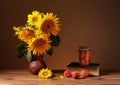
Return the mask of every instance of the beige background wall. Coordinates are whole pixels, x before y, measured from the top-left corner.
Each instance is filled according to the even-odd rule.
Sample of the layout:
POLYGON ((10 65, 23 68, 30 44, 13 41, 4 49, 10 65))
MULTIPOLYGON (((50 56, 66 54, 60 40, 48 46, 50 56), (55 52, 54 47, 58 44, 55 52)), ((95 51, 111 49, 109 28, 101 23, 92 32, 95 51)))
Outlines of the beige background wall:
POLYGON ((92 48, 91 62, 100 63, 101 65, 100 69, 120 69, 120 0, 0 0, 0 69, 26 69, 28 68, 28 64, 25 58, 17 59, 16 56, 16 51, 15 47, 19 41, 15 36, 13 36, 14 32, 11 28, 15 25, 18 26, 23 25, 26 23, 27 15, 28 14, 32 12, 34 10, 38 10, 45 13, 48 12, 52 12, 60 17, 61 29, 60 33, 61 43, 59 47, 55 48, 54 47, 54 52, 52 56, 45 56, 44 59, 50 69, 64 69, 70 62, 74 61, 78 61, 78 47, 81 46, 86 45, 92 48))

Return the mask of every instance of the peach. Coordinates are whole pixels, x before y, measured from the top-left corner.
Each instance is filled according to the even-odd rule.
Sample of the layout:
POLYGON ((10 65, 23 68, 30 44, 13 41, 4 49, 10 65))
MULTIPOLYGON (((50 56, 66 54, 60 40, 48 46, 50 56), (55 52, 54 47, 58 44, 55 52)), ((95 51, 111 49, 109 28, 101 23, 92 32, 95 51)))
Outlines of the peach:
POLYGON ((71 77, 71 70, 68 70, 68 69, 64 71, 64 76, 67 77, 71 77))
POLYGON ((86 77, 90 74, 89 73, 87 69, 82 69, 80 72, 81 77, 86 77))
POLYGON ((73 73, 72 71, 72 77, 75 79, 79 79, 80 77, 80 73, 78 71, 74 71, 73 73))

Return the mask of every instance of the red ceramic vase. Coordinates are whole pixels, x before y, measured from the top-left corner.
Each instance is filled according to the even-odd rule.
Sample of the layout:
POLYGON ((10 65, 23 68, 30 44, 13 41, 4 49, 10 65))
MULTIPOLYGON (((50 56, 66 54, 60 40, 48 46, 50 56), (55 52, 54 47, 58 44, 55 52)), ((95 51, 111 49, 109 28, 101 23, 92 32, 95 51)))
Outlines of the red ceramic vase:
POLYGON ((38 55, 40 56, 36 55, 33 55, 32 58, 32 60, 29 64, 29 69, 32 74, 37 75, 40 70, 40 69, 48 67, 46 65, 46 64, 43 59, 43 55, 38 55))

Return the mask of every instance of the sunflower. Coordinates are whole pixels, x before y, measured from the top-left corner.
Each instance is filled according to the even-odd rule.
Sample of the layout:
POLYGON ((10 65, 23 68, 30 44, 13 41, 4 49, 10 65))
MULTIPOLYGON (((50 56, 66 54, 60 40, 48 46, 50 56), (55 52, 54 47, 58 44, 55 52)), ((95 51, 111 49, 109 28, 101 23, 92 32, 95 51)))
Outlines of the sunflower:
POLYGON ((46 51, 50 49, 51 47, 50 43, 51 41, 47 38, 33 38, 31 42, 28 43, 28 51, 33 51, 33 54, 36 55, 36 54, 39 55, 46 54, 46 51))
POLYGON ((60 19, 56 17, 56 14, 54 17, 53 13, 47 13, 45 16, 44 14, 40 24, 40 28, 43 32, 48 34, 49 36, 50 34, 50 33, 56 36, 60 29, 59 27, 59 23, 58 25, 59 21, 58 20, 60 19))
POLYGON ((39 77, 42 79, 47 79, 51 77, 52 77, 53 74, 52 71, 47 68, 45 70, 44 68, 40 70, 38 74, 38 78, 39 77))
POLYGON ((33 11, 32 14, 28 14, 28 21, 27 19, 28 24, 32 25, 36 25, 37 26, 40 21, 41 17, 41 14, 37 11, 33 11))
POLYGON ((19 36, 18 34, 19 39, 20 39, 25 42, 27 42, 31 40, 35 35, 35 30, 33 28, 29 27, 24 27, 22 31, 21 30, 19 36))

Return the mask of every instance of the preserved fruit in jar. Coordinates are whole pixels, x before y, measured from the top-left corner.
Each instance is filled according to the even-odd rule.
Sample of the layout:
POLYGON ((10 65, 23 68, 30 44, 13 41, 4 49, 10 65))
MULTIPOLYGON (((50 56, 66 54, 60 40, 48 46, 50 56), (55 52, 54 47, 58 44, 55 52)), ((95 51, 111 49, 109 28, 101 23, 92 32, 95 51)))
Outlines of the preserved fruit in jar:
POLYGON ((80 65, 89 65, 90 63, 90 48, 88 47, 79 47, 79 61, 80 65))

